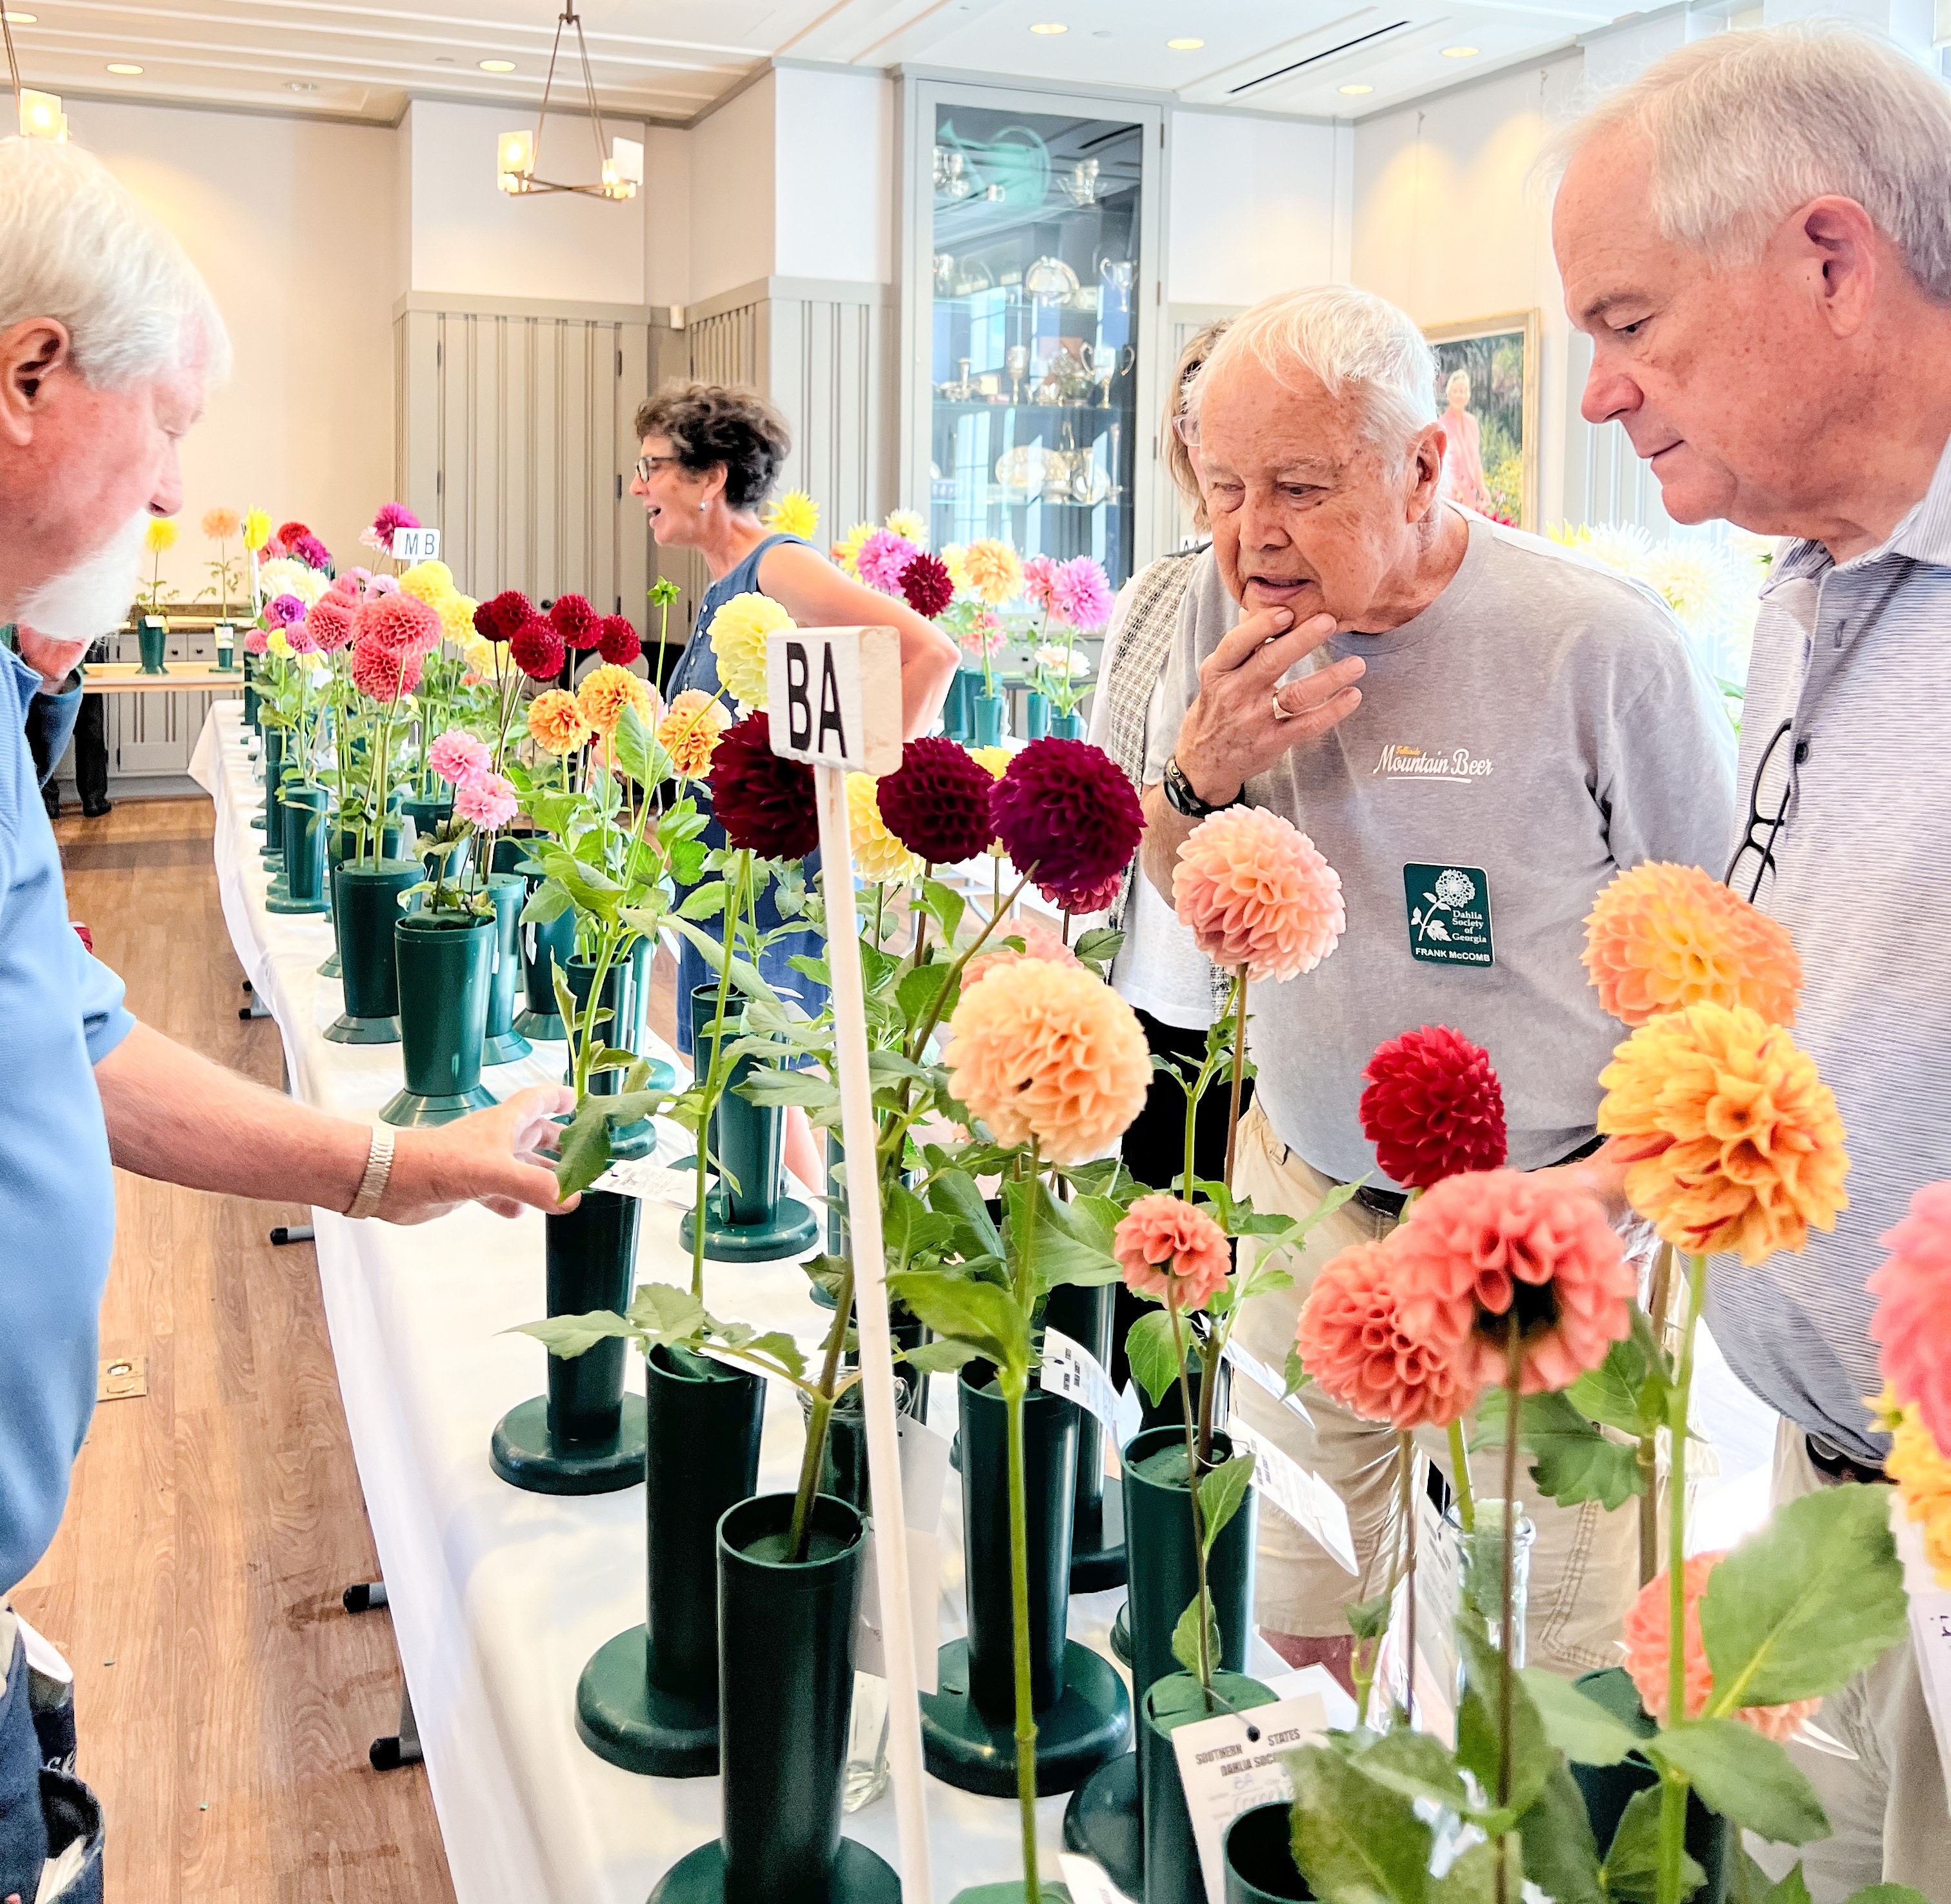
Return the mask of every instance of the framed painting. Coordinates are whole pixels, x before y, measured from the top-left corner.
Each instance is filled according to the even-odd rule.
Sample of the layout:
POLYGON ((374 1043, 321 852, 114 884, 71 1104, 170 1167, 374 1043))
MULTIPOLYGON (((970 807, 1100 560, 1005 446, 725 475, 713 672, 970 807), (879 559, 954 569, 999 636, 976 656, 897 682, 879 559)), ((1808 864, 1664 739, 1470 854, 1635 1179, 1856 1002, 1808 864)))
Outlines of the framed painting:
POLYGON ((1437 361, 1436 403, 1449 435, 1444 467, 1444 491, 1459 501, 1495 520, 1534 532, 1537 522, 1538 368, 1541 314, 1534 309, 1424 329, 1437 361))

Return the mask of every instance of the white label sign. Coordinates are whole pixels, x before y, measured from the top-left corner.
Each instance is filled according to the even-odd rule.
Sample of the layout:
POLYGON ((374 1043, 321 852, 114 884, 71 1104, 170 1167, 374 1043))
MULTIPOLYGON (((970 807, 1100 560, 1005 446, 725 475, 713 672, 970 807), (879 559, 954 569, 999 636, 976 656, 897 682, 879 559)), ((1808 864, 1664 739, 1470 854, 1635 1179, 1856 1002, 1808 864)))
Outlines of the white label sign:
MULTIPOLYGON (((938 1528, 951 1453, 950 1440, 916 1419, 904 1415, 897 1419, 903 1499, 908 1540, 910 1621, 915 1638, 918 1690, 931 1693, 937 1690, 938 1606, 939 1592, 938 1528)), ((879 1609, 879 1577, 872 1550, 872 1522, 869 1520, 868 1547, 863 1556, 864 1581, 857 1643, 857 1669, 886 1677, 884 1630, 879 1609)))
POLYGON ((390 553, 395 559, 414 563, 439 559, 441 544, 441 532, 430 528, 396 528, 392 533, 390 553))
POLYGON ((1135 1394, 1128 1386, 1122 1396, 1116 1391, 1106 1370, 1088 1349, 1054 1328, 1045 1328, 1038 1381, 1044 1391, 1062 1395, 1090 1412, 1114 1436, 1116 1446, 1121 1448, 1138 1431, 1143 1415, 1135 1394))
POLYGON ((1350 1575, 1359 1573, 1345 1506, 1321 1478, 1303 1469, 1266 1438, 1254 1433, 1235 1414, 1228 1422, 1226 1431, 1237 1453, 1255 1455, 1252 1484, 1320 1543, 1350 1575))
POLYGON ((1319 1694, 1310 1694, 1179 1726, 1170 1734, 1194 1830, 1208 1904, 1223 1904, 1225 1895, 1223 1843, 1226 1828, 1241 1814, 1263 1804, 1291 1799, 1293 1787, 1282 1756, 1328 1731, 1327 1708, 1319 1694))
POLYGON ((1939 1587, 1924 1548, 1921 1528, 1904 1512, 1894 1488, 1890 1490, 1892 1528, 1898 1553, 1903 1565, 1912 1642, 1918 1664, 1919 1675, 1949 1797, 1951 1794, 1951 1590, 1939 1587))
POLYGON ((692 1209, 695 1201, 696 1179, 695 1172, 680 1172, 658 1162, 654 1156, 635 1160, 613 1161, 592 1188, 664 1203, 683 1210, 692 1209))
POLYGON ((776 754, 812 764, 879 776, 897 769, 901 757, 901 638, 892 627, 847 627, 782 631, 767 638, 767 685, 771 744, 776 754))
POLYGON ((1285 1381, 1266 1364, 1238 1345, 1237 1341, 1229 1336, 1224 1349, 1224 1356, 1241 1373, 1311 1426, 1313 1419, 1297 1397, 1287 1394, 1285 1381))

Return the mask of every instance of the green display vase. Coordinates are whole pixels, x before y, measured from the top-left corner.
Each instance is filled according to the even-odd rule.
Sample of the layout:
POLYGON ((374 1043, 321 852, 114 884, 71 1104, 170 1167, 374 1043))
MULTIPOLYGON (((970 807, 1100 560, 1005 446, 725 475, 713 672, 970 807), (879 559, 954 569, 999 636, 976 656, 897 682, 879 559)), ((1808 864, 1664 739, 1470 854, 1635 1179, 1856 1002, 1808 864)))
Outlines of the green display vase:
MULTIPOLYGON (((987 1372, 979 1388, 965 1369, 958 1382, 968 1635, 941 1648, 938 1664, 938 1691, 920 1696, 924 1752, 929 1771, 946 1783, 987 1796, 1007 1797, 1016 1793, 1016 1756, 1006 1403, 987 1372)), ((1036 1788, 1041 1795, 1072 1790, 1128 1744, 1131 1703, 1115 1668, 1100 1655, 1066 1638, 1078 1410, 1063 1397, 1032 1389, 1024 1400, 1024 1471, 1027 1500, 1030 1675, 1036 1728, 1036 1788)))
MULTIPOLYGON (((605 973, 598 1009, 611 1013, 607 1022, 599 1022, 595 1032, 596 1049, 627 1048, 628 1030, 629 976, 627 960, 613 961, 605 973)), ((649 1156, 654 1152, 657 1136, 651 1119, 641 1117, 632 1124, 611 1128, 610 1146, 613 1158, 633 1160, 649 1156)), ((564 967, 565 980, 574 1000, 578 1024, 582 1022, 596 979, 595 963, 572 956, 564 967)), ((595 1097, 620 1095, 624 1088, 625 1073, 613 1069, 592 1074, 588 1084, 588 1094, 595 1097)), ((580 1040, 574 1026, 568 1032, 569 1051, 564 1082, 573 1083, 580 1040)))
MULTIPOLYGON (((819 1222, 807 1205, 784 1194, 784 1109, 777 1104, 753 1104, 737 1088, 760 1066, 757 1057, 749 1053, 736 1060, 711 1117, 710 1153, 723 1170, 707 1193, 704 1254, 713 1260, 745 1262, 778 1260, 799 1256, 813 1245, 819 1234, 819 1222)), ((709 1068, 718 993, 716 984, 695 988, 690 999, 695 1060, 702 1075, 709 1068)), ((695 1210, 680 1218, 679 1246, 688 1252, 693 1247, 695 1210)), ((727 1037, 741 1035, 728 1010, 727 1037)))
MULTIPOLYGON (((1197 1678, 1176 1671, 1157 1681, 1140 1700, 1144 1820, 1143 1904, 1207 1904, 1204 1882, 1171 1734, 1181 1725, 1200 1722, 1226 1709, 1216 1703, 1210 1709, 1197 1678)), ((1215 1671, 1213 1687, 1236 1711, 1274 1703, 1277 1696, 1264 1684, 1238 1672, 1215 1671)))
POLYGON ((488 891, 496 911, 482 1060, 484 1065, 501 1065, 529 1055, 532 1047, 528 1038, 514 1029, 517 982, 520 974, 520 917, 527 896, 527 882, 520 875, 499 871, 489 875, 488 891))
MULTIPOLYGON (((491 1437, 491 1465, 499 1478, 526 1491, 563 1497, 616 1492, 645 1479, 646 1409, 641 1398, 624 1394, 625 1342, 614 1338, 598 1342, 579 1357, 548 1356, 548 1394, 519 1404, 498 1422, 491 1437)), ((638 1199, 611 1191, 585 1189, 574 1210, 545 1216, 546 1313, 551 1317, 604 1310, 623 1314, 631 1303, 641 1203, 638 1199)))
POLYGON ((274 821, 278 792, 281 783, 286 735, 284 729, 267 728, 263 733, 264 803, 260 813, 251 823, 266 833, 265 844, 261 850, 261 857, 267 862, 282 856, 282 841, 274 821))
POLYGON ((257 657, 246 650, 242 656, 245 682, 242 701, 242 726, 247 729, 254 729, 258 726, 260 703, 256 682, 257 657))
POLYGON ((653 1890, 653 1904, 899 1904, 901 1884, 891 1866, 840 1830, 865 1542, 860 1515, 838 1500, 816 1497, 808 1559, 795 1565, 785 1558, 794 1500, 788 1494, 745 1500, 725 1513, 716 1534, 723 1824, 721 1837, 681 1859, 653 1890))
MULTIPOLYGON (((1122 1451, 1121 1467, 1128 1587, 1125 1658, 1132 1671, 1135 1700, 1159 1680, 1181 1670, 1171 1649, 1172 1633, 1198 1587, 1198 1570, 1185 1469, 1184 1428, 1172 1425, 1141 1431, 1122 1451)), ((1120 1889, 1136 1897, 1143 1882, 1144 1759, 1150 1743, 1140 1728, 1135 1751, 1102 1768, 1079 1790, 1066 1810, 1063 1831, 1069 1848, 1096 1859, 1120 1889)), ((1236 1674, 1245 1667, 1250 1637, 1258 1497, 1250 1488, 1215 1543, 1207 1567, 1208 1589, 1221 1634, 1219 1667, 1236 1674)), ((1215 1462, 1231 1458, 1232 1445, 1222 1431, 1214 1437, 1215 1462)))
POLYGON ((395 927, 401 916, 399 897, 422 879, 422 868, 415 862, 383 859, 376 863, 341 864, 334 876, 334 901, 342 968, 344 1012, 323 1034, 328 1041, 349 1044, 397 1044, 401 1038, 395 927))
POLYGON ((513 1028, 532 1041, 559 1041, 567 1039, 567 1032, 557 1010, 552 976, 557 965, 566 968, 574 953, 576 934, 576 916, 572 909, 542 924, 523 923, 521 928, 526 1008, 516 1016, 513 1028))
MULTIPOLYGON (((631 1049, 641 1055, 647 1052, 649 1035, 648 1018, 649 995, 654 947, 652 939, 640 936, 632 944, 627 955, 630 975, 630 1002, 628 1016, 631 1029, 627 1042, 631 1049)), ((673 1067, 664 1060, 649 1057, 645 1088, 667 1093, 676 1090, 678 1076, 673 1067)))
POLYGON ((634 1772, 673 1778, 714 1775, 720 1768, 716 1533, 722 1516, 756 1488, 764 1396, 763 1378, 707 1358, 659 1345, 646 1358, 647 1621, 614 1637, 588 1662, 577 1687, 577 1733, 597 1756, 634 1772))
MULTIPOLYGON (((343 973, 336 894, 336 877, 338 867, 349 862, 356 863, 358 857, 358 835, 336 816, 326 829, 328 842, 325 894, 328 903, 326 909, 332 925, 334 950, 317 969, 319 976, 339 978, 343 973)), ((382 830, 381 857, 389 860, 399 860, 403 829, 389 825, 382 830)))
POLYGON ((1000 690, 978 689, 972 696, 973 744, 985 747, 1000 744, 1004 735, 1005 703, 1000 690))
POLYGON ((267 895, 267 911, 278 914, 320 914, 329 910, 325 895, 329 791, 321 786, 291 786, 283 790, 279 804, 283 847, 283 895, 267 895))
POLYGON ((944 735, 960 744, 967 744, 972 732, 971 702, 975 685, 981 680, 979 674, 959 666, 952 676, 942 713, 944 735))
MULTIPOLYGON (((896 1378, 901 1412, 922 1422, 926 1422, 930 1377, 898 1365, 896 1378)), ((915 1349, 934 1339, 928 1328, 897 1301, 891 1299, 888 1305, 890 1337, 897 1351, 915 1349)), ((835 1296, 823 1285, 816 1284, 807 1290, 810 1300, 830 1314, 835 1306, 835 1296)), ((843 1365, 851 1369, 860 1362, 857 1322, 849 1322, 854 1344, 842 1349, 843 1365)), ((846 1247, 844 1227, 838 1237, 830 1231, 826 1247, 828 1254, 841 1254, 846 1247)), ((822 1481, 822 1491, 833 1493, 856 1505, 863 1505, 852 1494, 822 1481)))
POLYGON ((501 835, 495 839, 490 862, 491 871, 498 873, 521 873, 524 878, 539 883, 539 876, 523 872, 530 852, 540 836, 532 834, 501 835))
POLYGON ((1026 692, 1025 712, 1025 738, 1032 741, 1045 737, 1050 731, 1050 703, 1047 695, 1035 689, 1026 692))
POLYGON ((1305 1904, 1316 1896, 1294 1863, 1291 1845, 1291 1803, 1282 1799, 1256 1806, 1237 1816, 1228 1827, 1223 1841, 1225 1904, 1305 1904))
POLYGON ((405 1085, 379 1112, 382 1120, 398 1126, 440 1125, 499 1101, 480 1082, 484 1032, 497 925, 495 918, 422 910, 402 915, 395 922, 397 979, 405 1085))
MULTIPOLYGON (((1125 1584, 1125 1548, 1122 1533, 1107 1535, 1104 1512, 1104 1430, 1097 1416, 1073 1403, 1079 1419, 1077 1465, 1073 1503, 1070 1587, 1072 1593, 1104 1590, 1125 1584)), ((1088 1350, 1102 1366, 1109 1366, 1116 1284, 1089 1288, 1065 1284, 1050 1291, 1044 1321, 1088 1350)))
POLYGON ((165 656, 167 638, 166 624, 160 620, 145 618, 139 628, 139 673, 145 676, 157 676, 166 673, 165 656))
POLYGON ((1085 722, 1082 715, 1075 711, 1063 713, 1053 710, 1050 719, 1049 732, 1051 737, 1082 741, 1085 737, 1085 722))

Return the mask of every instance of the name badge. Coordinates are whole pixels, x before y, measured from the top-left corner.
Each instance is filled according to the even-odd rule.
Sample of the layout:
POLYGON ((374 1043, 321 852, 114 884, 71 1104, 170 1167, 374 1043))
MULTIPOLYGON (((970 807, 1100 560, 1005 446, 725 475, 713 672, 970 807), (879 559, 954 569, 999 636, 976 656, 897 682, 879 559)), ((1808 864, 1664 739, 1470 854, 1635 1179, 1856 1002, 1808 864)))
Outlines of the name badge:
POLYGON ((1489 966, 1494 963, 1491 899, 1487 876, 1483 869, 1456 866, 1409 863, 1403 869, 1409 941, 1412 957, 1421 961, 1450 966, 1489 966))

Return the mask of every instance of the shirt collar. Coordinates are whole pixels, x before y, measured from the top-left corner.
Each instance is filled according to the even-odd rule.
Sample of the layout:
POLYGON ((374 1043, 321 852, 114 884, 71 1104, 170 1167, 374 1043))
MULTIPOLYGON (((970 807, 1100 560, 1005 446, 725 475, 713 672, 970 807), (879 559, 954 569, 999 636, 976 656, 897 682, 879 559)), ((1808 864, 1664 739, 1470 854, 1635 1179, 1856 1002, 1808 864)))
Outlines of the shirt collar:
POLYGON ((1788 543, 1762 593, 1765 595, 1786 581, 1814 576, 1834 565, 1848 571, 1868 567, 1893 555, 1906 557, 1922 563, 1951 567, 1951 439, 1948 439, 1925 494, 1906 513, 1884 542, 1840 565, 1834 565, 1825 546, 1818 542, 1799 538, 1788 543))

